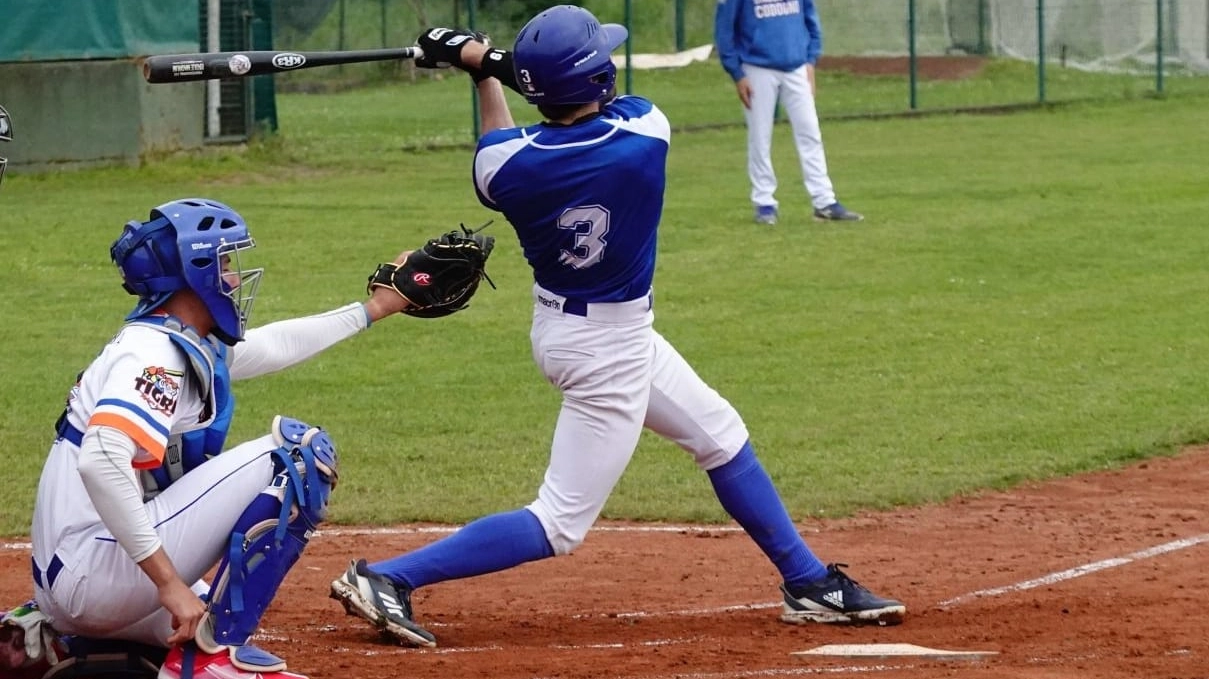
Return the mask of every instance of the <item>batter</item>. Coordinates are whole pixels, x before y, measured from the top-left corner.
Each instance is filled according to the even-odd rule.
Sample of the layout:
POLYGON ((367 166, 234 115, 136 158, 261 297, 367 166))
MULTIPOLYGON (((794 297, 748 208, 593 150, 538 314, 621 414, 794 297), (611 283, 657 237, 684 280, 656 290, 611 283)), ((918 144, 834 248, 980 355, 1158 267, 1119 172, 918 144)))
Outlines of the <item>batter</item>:
POLYGON ((670 136, 669 120, 650 100, 636 96, 616 96, 611 52, 627 39, 624 26, 599 23, 590 12, 575 6, 557 6, 537 15, 521 30, 511 53, 465 38, 470 32, 434 28, 418 41, 429 58, 448 48, 437 60, 464 67, 477 79, 484 130, 473 161, 474 186, 482 205, 502 213, 514 228, 533 275, 532 357, 548 381, 562 393, 562 406, 552 438, 549 464, 535 500, 524 508, 480 518, 440 541, 383 562, 354 561, 346 573, 332 583, 332 595, 354 613, 408 643, 432 646, 436 638, 413 619, 410 592, 434 583, 488 573, 572 551, 581 544, 629 462, 644 427, 682 446, 708 476, 723 507, 755 540, 783 577, 784 619, 789 622, 899 622, 906 610, 901 603, 875 596, 834 566, 823 565, 802 540, 753 448, 745 424, 731 404, 700 379, 678 351, 653 328, 655 297, 652 287, 670 136), (515 128, 499 80, 504 80, 537 107, 546 122, 515 128))

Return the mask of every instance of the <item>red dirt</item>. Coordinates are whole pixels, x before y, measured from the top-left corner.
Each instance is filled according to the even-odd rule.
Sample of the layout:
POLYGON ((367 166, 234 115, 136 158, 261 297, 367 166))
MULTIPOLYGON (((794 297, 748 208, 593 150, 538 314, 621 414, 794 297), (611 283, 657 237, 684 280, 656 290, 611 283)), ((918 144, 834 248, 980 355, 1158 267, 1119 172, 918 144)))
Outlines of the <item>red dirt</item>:
MULTIPOLYGON (((907 57, 848 57, 840 56, 832 57, 824 55, 819 60, 818 71, 844 71, 854 75, 877 76, 898 76, 907 77, 909 73, 909 62, 907 57)), ((973 77, 981 71, 987 61, 984 57, 960 56, 919 56, 916 61, 917 77, 926 80, 955 80, 973 77)))
MULTIPOLYGON (((314 539, 266 616, 259 644, 288 658, 292 669, 317 679, 494 678, 746 679, 752 677, 846 675, 915 679, 954 676, 999 679, 1209 677, 1209 621, 1204 614, 1209 577, 1209 449, 1200 449, 1119 469, 964 498, 945 504, 799 525, 820 557, 850 563, 849 572, 876 592, 902 599, 910 606, 906 623, 895 627, 789 626, 778 621, 776 573, 745 535, 731 528, 650 530, 669 527, 604 523, 627 531, 595 530, 576 554, 474 579, 436 585, 415 594, 418 621, 431 626, 441 645, 435 649, 412 649, 385 642, 327 597, 327 585, 353 557, 382 558, 438 538, 407 526, 382 535, 337 526, 314 539), (942 649, 997 652, 982 660, 805 657, 790 655, 821 644, 906 643, 942 649), (1079 577, 1053 575, 1096 563, 1079 577), (998 594, 970 595, 999 587, 998 594)), ((0 551, 0 601, 17 603, 30 595, 28 550, 10 547, 0 551)))

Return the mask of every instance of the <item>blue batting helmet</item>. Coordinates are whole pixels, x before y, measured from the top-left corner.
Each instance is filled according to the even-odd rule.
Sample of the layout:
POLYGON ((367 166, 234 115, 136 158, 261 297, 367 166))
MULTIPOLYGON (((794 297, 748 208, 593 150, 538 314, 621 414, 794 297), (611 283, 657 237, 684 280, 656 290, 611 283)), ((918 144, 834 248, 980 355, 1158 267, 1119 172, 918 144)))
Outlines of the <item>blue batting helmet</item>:
POLYGON ((148 222, 130 221, 110 248, 111 257, 122 276, 124 289, 140 298, 127 320, 132 320, 154 312, 179 290, 189 289, 198 295, 214 320, 214 328, 208 330, 226 344, 233 345, 242 338, 262 269, 242 269, 239 262, 239 253, 255 246, 242 217, 227 205, 206 199, 195 198, 172 201, 151 209, 148 222))
POLYGON ((513 50, 514 68, 517 80, 527 101, 531 104, 585 104, 603 100, 612 92, 616 79, 616 69, 611 59, 611 52, 624 42, 628 35, 626 28, 618 24, 601 24, 591 12, 569 4, 550 8, 531 19, 518 33, 513 50))

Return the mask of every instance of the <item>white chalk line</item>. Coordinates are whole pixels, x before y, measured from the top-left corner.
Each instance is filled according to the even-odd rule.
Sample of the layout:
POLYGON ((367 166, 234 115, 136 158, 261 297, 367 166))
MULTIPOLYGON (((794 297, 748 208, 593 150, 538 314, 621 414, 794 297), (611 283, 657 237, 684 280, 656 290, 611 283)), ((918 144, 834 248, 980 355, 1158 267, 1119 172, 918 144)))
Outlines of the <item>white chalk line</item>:
POLYGON ((1009 585, 975 591, 940 602, 938 606, 943 608, 975 599, 996 596, 1007 593, 1019 592, 1076 578, 1092 573, 1128 564, 1140 560, 1176 551, 1204 543, 1209 541, 1209 533, 1173 541, 1118 557, 1111 558, 1078 566, 1070 569, 1052 573, 1033 579, 1009 585))
MULTIPOLYGON (((642 679, 742 679, 748 677, 765 677, 800 676, 857 673, 872 673, 896 670, 906 670, 915 669, 915 665, 849 665, 851 666, 823 667, 774 668, 754 670, 743 670, 703 673, 680 673, 661 675, 641 675, 642 679)), ((613 679, 634 679, 629 676, 616 675, 613 679)), ((553 677, 539 678, 534 679, 557 679, 553 677)))
MULTIPOLYGON (((1010 585, 974 591, 939 603, 938 607, 944 608, 976 599, 1023 591, 1072 579, 1209 542, 1209 533, 1165 543, 1121 556, 1093 562, 1010 585)), ((741 679, 749 677, 803 676, 824 674, 871 673, 892 670, 914 669, 913 665, 855 665, 849 666, 821 668, 771 668, 758 670, 658 675, 647 679, 741 679)), ((742 610, 759 610, 777 607, 781 603, 758 603, 733 605, 702 609, 684 609, 672 611, 632 611, 616 613, 580 614, 571 617, 578 619, 594 617, 637 618, 713 615, 742 610)), ((458 527, 400 527, 363 529, 334 529, 323 532, 329 536, 434 533, 451 533, 458 527)), ((592 530, 618 532, 735 532, 742 529, 734 526, 705 527, 698 526, 603 526, 592 530)), ((435 653, 443 654, 488 652, 506 650, 495 645, 479 647, 416 649, 406 647, 380 651, 339 648, 334 651, 371 655, 395 653, 435 653)), ((631 646, 638 647, 691 643, 700 639, 662 639, 636 642, 631 644, 611 643, 576 645, 549 645, 556 650, 624 649, 631 646)), ((30 543, 0 543, 4 550, 31 549, 30 543)), ((285 638, 270 630, 264 630, 259 636, 269 639, 285 638)))
MULTIPOLYGON (((915 665, 852 665, 820 668, 815 667, 773 668, 750 670, 703 673, 681 673, 651 676, 643 674, 643 679, 741 679, 750 677, 805 676, 822 674, 871 673, 890 670, 914 669, 915 665)), ((341 646, 331 649, 331 653, 355 655, 362 657, 421 655, 444 655, 489 652, 502 652, 514 653, 517 648, 492 645, 472 647, 442 648, 418 648, 400 645, 366 649, 341 646)), ((704 637, 647 640, 629 643, 563 644, 549 644, 546 648, 558 651, 610 650, 624 650, 628 648, 647 648, 700 643, 704 637)), ((263 629, 254 636, 259 641, 288 641, 290 636, 273 629, 263 629)), ((327 632, 339 630, 337 625, 304 626, 317 629, 327 632)), ((612 679, 632 679, 619 674, 612 679)))
MULTIPOLYGON (((694 534, 735 533, 742 532, 742 527, 731 525, 707 526, 703 525, 651 525, 649 526, 599 526, 592 528, 590 532, 657 533, 687 533, 694 534)), ((425 527, 343 528, 324 529, 314 533, 313 538, 321 538, 325 536, 406 535, 439 534, 450 534, 457 531, 462 526, 431 526, 425 527)), ((30 542, 0 542, 0 551, 27 551, 33 548, 30 542)))

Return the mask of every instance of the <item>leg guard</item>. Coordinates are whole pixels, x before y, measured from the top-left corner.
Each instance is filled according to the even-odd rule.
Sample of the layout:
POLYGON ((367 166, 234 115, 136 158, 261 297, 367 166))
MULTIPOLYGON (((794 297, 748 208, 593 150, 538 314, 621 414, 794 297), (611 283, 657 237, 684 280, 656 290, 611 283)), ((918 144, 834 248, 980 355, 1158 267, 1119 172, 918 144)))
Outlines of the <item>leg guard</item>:
POLYGON ((196 638, 199 648, 212 655, 230 646, 232 664, 248 671, 272 672, 284 669, 285 663, 272 655, 246 645, 288 571, 297 560, 317 525, 326 517, 329 495, 337 480, 337 457, 335 447, 325 431, 293 419, 277 416, 273 423, 273 435, 279 447, 273 451, 278 472, 268 488, 257 497, 235 524, 227 552, 220 564, 209 594, 209 613, 196 638))

